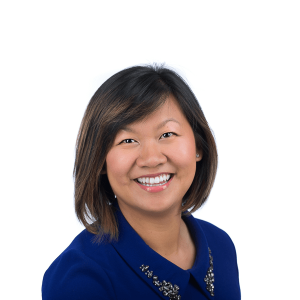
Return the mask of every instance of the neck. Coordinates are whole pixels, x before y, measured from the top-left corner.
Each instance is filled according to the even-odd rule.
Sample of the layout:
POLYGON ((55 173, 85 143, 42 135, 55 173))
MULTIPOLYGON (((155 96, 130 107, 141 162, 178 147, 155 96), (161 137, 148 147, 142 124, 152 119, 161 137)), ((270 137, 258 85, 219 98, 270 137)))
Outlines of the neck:
POLYGON ((120 207, 123 214, 126 219, 133 228, 145 242, 147 245, 162 256, 171 261, 175 260, 185 248, 189 241, 189 234, 186 226, 181 217, 181 213, 179 208, 170 212, 157 215, 152 213, 148 214, 138 211, 134 211, 127 212, 126 207, 120 207))

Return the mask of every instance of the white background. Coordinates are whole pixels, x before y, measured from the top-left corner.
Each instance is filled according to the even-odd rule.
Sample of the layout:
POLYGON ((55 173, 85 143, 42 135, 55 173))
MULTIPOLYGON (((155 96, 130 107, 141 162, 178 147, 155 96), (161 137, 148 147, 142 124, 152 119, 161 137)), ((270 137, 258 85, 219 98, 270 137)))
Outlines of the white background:
POLYGON ((1 182, 1 276, 0 299, 41 299, 42 276, 51 263, 83 228, 75 217, 73 201, 73 168, 76 136, 86 107, 92 95, 104 80, 125 67, 156 62, 172 67, 187 80, 197 97, 216 138, 219 155, 219 166, 216 181, 208 202, 195 215, 224 229, 232 238, 237 249, 242 299, 300 299, 298 288, 299 274, 299 172, 300 162, 299 158, 300 44, 300 1, 255 1, 174 1, 28 1, 2 1, 0 5, 1 54, 0 61, 1 182))

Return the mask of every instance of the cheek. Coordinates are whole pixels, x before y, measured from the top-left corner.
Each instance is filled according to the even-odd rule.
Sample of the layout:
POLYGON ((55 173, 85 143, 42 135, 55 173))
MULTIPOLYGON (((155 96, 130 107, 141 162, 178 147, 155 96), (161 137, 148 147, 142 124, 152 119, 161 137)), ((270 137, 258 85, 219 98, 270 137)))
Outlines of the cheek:
POLYGON ((128 179, 128 172, 130 171, 132 163, 131 164, 132 159, 128 155, 124 155, 124 153, 120 153, 119 151, 115 151, 111 150, 108 154, 106 158, 106 162, 107 174, 109 180, 111 184, 115 183, 120 184, 125 183, 128 179))
POLYGON ((196 157, 195 144, 192 139, 192 141, 188 141, 179 143, 176 148, 176 150, 173 155, 173 159, 176 164, 183 169, 187 169, 188 168, 191 172, 191 168, 196 168, 196 157))

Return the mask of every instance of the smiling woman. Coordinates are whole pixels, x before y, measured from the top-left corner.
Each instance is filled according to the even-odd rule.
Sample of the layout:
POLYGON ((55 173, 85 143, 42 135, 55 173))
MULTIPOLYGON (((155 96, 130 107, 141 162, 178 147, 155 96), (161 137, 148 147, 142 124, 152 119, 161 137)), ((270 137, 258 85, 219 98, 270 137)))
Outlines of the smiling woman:
POLYGON ((92 98, 87 108, 78 134, 74 172, 75 182, 75 207, 78 218, 86 228, 52 264, 44 275, 42 291, 43 299, 167 299, 240 299, 240 293, 235 248, 230 238, 225 232, 211 224, 194 218, 191 213, 197 210, 207 199, 214 182, 217 168, 217 151, 213 136, 196 97, 181 77, 170 69, 156 66, 139 66, 126 69, 114 75, 101 85, 92 98))
POLYGON ((118 200, 119 207, 130 224, 135 223, 135 220, 139 220, 144 214, 149 212, 156 213, 169 213, 173 209, 173 215, 179 215, 183 197, 191 185, 195 175, 196 167, 196 162, 202 159, 202 151, 196 149, 196 144, 192 128, 183 113, 174 96, 170 95, 160 107, 144 119, 133 123, 128 126, 126 130, 122 129, 116 135, 115 142, 108 152, 106 158, 106 166, 107 176, 111 187, 118 200), (201 156, 196 157, 196 152, 201 153, 201 156))

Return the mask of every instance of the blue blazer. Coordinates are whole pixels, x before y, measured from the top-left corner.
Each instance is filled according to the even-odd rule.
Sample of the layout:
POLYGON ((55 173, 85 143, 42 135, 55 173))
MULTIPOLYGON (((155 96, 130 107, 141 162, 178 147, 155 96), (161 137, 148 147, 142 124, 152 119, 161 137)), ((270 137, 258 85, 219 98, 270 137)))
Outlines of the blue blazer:
POLYGON ((119 226, 119 238, 117 242, 96 244, 94 241, 95 236, 84 229, 57 259, 53 262, 44 275, 42 287, 42 300, 116 300, 139 299, 137 300, 172 299, 190 300, 195 299, 234 300, 241 300, 236 253, 235 248, 230 238, 224 231, 209 223, 195 218, 193 216, 183 217, 190 231, 196 246, 196 259, 192 268, 188 270, 183 270, 166 259, 150 248, 141 238, 130 225, 119 210, 116 214, 119 226))

